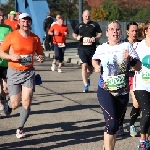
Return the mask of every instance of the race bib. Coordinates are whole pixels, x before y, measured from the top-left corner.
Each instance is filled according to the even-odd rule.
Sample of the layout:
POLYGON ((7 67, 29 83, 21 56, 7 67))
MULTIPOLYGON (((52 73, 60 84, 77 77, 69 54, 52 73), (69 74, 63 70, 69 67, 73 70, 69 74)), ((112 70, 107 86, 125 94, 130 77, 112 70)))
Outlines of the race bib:
POLYGON ((32 64, 33 59, 32 54, 28 55, 20 55, 20 65, 23 66, 28 66, 32 64))
POLYGON ((107 83, 107 86, 110 91, 117 90, 126 86, 125 75, 123 74, 115 76, 108 76, 106 83, 107 83))
POLYGON ((142 80, 145 82, 149 82, 150 80, 150 70, 142 70, 142 80))
POLYGON ((65 47, 65 43, 57 43, 58 47, 65 47))
MULTIPOLYGON (((83 45, 92 45, 91 38, 90 37, 85 37, 83 38, 83 45)), ((92 41, 95 42, 95 41, 92 41)), ((94 40, 95 40, 95 39, 94 40)))

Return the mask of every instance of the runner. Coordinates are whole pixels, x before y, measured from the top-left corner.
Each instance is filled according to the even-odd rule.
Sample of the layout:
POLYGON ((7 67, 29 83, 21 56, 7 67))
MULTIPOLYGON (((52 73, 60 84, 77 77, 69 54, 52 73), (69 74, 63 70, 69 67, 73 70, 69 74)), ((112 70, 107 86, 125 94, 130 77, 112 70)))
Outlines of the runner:
POLYGON ((59 61, 58 72, 60 73, 62 72, 61 67, 62 69, 62 63, 64 56, 65 49, 66 45, 66 39, 69 33, 68 27, 65 25, 64 24, 64 18, 62 17, 58 19, 58 23, 53 25, 49 30, 49 34, 52 35, 53 35, 53 40, 55 55, 55 57, 52 64, 51 70, 54 71, 55 71, 56 67, 56 62, 59 61))
POLYGON ((88 92, 90 84, 90 80, 88 80, 93 71, 92 62, 92 57, 95 52, 96 48, 96 40, 99 40, 101 38, 102 34, 102 32, 99 24, 90 20, 90 12, 87 10, 86 9, 83 13, 82 18, 83 16, 83 22, 78 24, 75 28, 74 33, 72 35, 75 39, 79 41, 79 45, 78 50, 79 58, 81 59, 82 63, 82 78, 84 85, 83 93, 84 92, 88 92))
POLYGON ((150 58, 150 21, 147 21, 143 27, 144 34, 146 38, 140 42, 136 50, 136 51, 138 54, 142 63, 142 69, 139 71, 135 71, 135 74, 133 82, 133 89, 135 96, 136 99, 141 108, 142 115, 140 123, 140 129, 141 127, 140 136, 140 142, 138 147, 139 149, 137 150, 146 150, 150 149, 150 144, 148 138, 148 130, 150 127, 150 60, 149 62, 150 58))
POLYGON ((9 14, 9 18, 4 21, 4 24, 8 25, 13 29, 11 30, 16 30, 18 25, 18 20, 15 19, 16 15, 16 12, 15 11, 11 11, 9 14))
MULTIPOLYGON (((133 67, 130 67, 129 74, 129 83, 131 98, 132 96, 133 105, 130 115, 131 118, 130 123, 130 135, 133 137, 137 136, 138 134, 137 130, 135 125, 134 125, 137 119, 140 114, 140 110, 141 111, 136 99, 135 98, 133 91, 133 79, 135 72, 132 68, 133 67)), ((138 38, 142 39, 141 30, 139 32, 138 24, 135 22, 129 22, 131 23, 127 24, 127 31, 126 29, 127 35, 128 37, 122 41, 127 42, 128 42, 132 44, 134 49, 136 50, 137 47, 139 43, 137 43, 142 41, 138 39, 138 38)), ((122 117, 122 119, 121 123, 119 127, 118 135, 124 135, 123 122, 125 115, 126 111, 125 110, 124 117, 122 117)))
POLYGON ((92 63, 95 69, 95 72, 99 72, 101 71, 101 67, 98 62, 99 58, 101 60, 101 64, 103 67, 103 73, 100 77, 97 94, 99 103, 104 115, 104 118, 106 122, 106 125, 104 133, 104 142, 105 150, 114 150, 116 139, 117 133, 122 116, 123 115, 126 108, 129 100, 128 77, 128 64, 129 62, 131 66, 133 66, 135 70, 140 70, 141 68, 141 63, 138 59, 138 55, 137 54, 134 50, 131 44, 127 42, 122 43, 121 41, 120 43, 121 33, 121 26, 118 21, 114 21, 110 23, 109 23, 107 28, 106 35, 109 39, 108 42, 101 45, 97 47, 95 54, 94 54, 92 59, 93 59, 92 63))
MULTIPOLYGON (((6 100, 6 95, 8 94, 8 90, 6 86, 6 77, 8 65, 8 60, 5 60, 0 58, 0 86, 1 90, 0 94, 1 92, 0 97, 0 111, 3 111, 4 105, 4 100, 6 100)), ((4 24, 4 13, 2 8, 0 8, 0 45, 1 45, 5 37, 8 33, 12 32, 12 30, 10 26, 4 24)), ((2 113, 3 112, 0 112, 0 117, 2 113)))
POLYGON ((5 110, 6 115, 10 115, 12 109, 15 109, 20 106, 20 102, 22 97, 22 109, 20 113, 20 120, 18 128, 16 132, 16 137, 19 138, 24 138, 25 134, 23 130, 24 125, 27 120, 29 116, 30 110, 30 106, 34 90, 35 90, 35 79, 34 81, 35 74, 35 70, 33 66, 33 57, 36 52, 37 54, 36 58, 38 62, 43 62, 44 60, 43 51, 39 37, 30 31, 30 27, 32 22, 32 20, 28 13, 23 13, 19 15, 19 23, 20 29, 8 34, 4 40, 2 45, 0 49, 0 57, 4 59, 8 59, 9 60, 8 64, 7 77, 7 85, 9 93, 10 100, 6 103, 5 110), (10 50, 10 54, 5 53, 11 46, 13 50, 10 50))
POLYGON ((45 44, 44 42, 45 46, 45 50, 47 51, 51 51, 52 47, 52 38, 48 33, 48 31, 51 26, 51 25, 54 21, 55 20, 51 17, 50 12, 48 13, 47 14, 46 18, 43 23, 43 28, 45 32, 46 36, 45 34, 45 44))

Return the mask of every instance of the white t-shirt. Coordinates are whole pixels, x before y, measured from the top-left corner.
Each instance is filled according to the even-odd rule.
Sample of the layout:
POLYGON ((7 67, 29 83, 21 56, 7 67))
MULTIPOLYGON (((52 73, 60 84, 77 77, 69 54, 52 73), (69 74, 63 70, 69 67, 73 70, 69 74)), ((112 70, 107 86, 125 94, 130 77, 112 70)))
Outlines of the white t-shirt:
POLYGON ((142 67, 141 71, 135 71, 135 74, 133 82, 133 88, 134 92, 136 90, 145 90, 149 92, 150 92, 150 47, 146 46, 145 40, 143 40, 138 44, 138 48, 137 46, 136 51, 139 57, 141 62, 142 62, 142 67))
POLYGON ((123 42, 125 43, 120 43, 119 45, 111 46, 109 44, 105 43, 97 47, 92 59, 99 59, 101 60, 101 64, 103 67, 103 75, 101 75, 100 80, 104 80, 102 81, 104 82, 100 81, 99 84, 100 87, 110 91, 118 91, 120 90, 127 93, 128 91, 128 70, 127 63, 123 56, 124 51, 127 50, 128 50, 130 56, 134 58, 139 59, 139 58, 135 50, 134 50, 132 45, 128 42, 123 42))
POLYGON ((58 22, 56 21, 52 23, 51 26, 51 28, 54 24, 58 24, 58 22))

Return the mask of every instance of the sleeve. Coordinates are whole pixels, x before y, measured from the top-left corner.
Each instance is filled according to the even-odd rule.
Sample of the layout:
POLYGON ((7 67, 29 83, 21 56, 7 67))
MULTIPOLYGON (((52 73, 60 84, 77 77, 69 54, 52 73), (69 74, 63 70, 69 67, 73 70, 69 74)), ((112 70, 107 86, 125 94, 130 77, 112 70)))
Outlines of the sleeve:
POLYGON ((79 33, 79 24, 75 26, 74 33, 78 35, 79 33))
POLYGON ((96 29, 97 34, 98 33, 102 33, 102 31, 99 24, 98 23, 95 24, 96 26, 95 25, 96 29))
POLYGON ((53 32, 55 27, 55 24, 51 27, 50 28, 48 31, 49 32, 53 32))
POLYGON ((133 58, 134 59, 140 60, 140 59, 137 53, 134 49, 132 45, 133 44, 129 44, 129 56, 133 58))
POLYGON ((100 47, 102 46, 98 46, 96 49, 95 53, 92 58, 94 60, 100 60, 100 47))
POLYGON ((1 50, 3 50, 5 52, 10 48, 11 44, 11 33, 10 33, 5 36, 7 37, 5 37, 3 42, 1 46, 1 50))
POLYGON ((37 37, 37 48, 36 53, 39 55, 43 55, 43 49, 41 45, 41 43, 39 37, 37 37))

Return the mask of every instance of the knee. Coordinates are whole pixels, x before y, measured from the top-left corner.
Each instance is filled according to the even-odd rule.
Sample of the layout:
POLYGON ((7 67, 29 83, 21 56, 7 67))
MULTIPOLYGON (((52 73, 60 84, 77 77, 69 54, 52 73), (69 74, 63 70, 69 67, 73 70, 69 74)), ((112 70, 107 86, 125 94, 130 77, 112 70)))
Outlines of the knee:
POLYGON ((111 121, 110 123, 109 121, 109 125, 108 123, 105 128, 105 132, 108 132, 106 133, 112 135, 116 134, 117 130, 118 132, 119 126, 119 124, 117 127, 117 123, 115 121, 111 121))
POLYGON ((29 109, 30 108, 31 100, 24 100, 22 101, 22 105, 25 109, 29 109))

